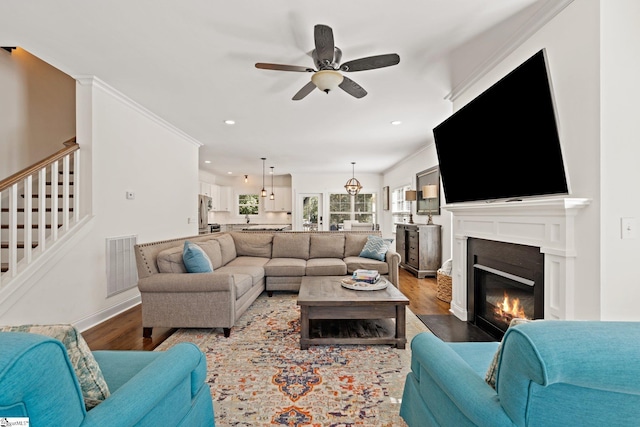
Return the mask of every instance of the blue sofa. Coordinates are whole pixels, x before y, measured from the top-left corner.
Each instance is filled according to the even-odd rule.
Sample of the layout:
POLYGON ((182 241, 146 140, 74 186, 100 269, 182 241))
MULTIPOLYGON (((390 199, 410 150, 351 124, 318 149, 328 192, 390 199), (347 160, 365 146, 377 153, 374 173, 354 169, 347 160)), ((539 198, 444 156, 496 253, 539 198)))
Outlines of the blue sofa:
POLYGON ((400 414, 410 427, 439 426, 623 426, 640 425, 640 322, 556 321, 536 321, 509 328, 503 339, 500 351, 495 391, 484 379, 499 343, 445 343, 430 333, 416 335, 411 344, 412 354, 411 370, 406 379, 400 414))
POLYGON ((209 387, 205 382, 206 372, 206 360, 203 353, 194 345, 187 343, 179 344, 164 352, 122 351, 95 351, 93 353, 111 393, 103 402, 87 412, 78 380, 62 343, 55 339, 36 334, 19 332, 0 332, 0 418, 29 418, 30 425, 35 426, 214 426, 213 410, 209 387))

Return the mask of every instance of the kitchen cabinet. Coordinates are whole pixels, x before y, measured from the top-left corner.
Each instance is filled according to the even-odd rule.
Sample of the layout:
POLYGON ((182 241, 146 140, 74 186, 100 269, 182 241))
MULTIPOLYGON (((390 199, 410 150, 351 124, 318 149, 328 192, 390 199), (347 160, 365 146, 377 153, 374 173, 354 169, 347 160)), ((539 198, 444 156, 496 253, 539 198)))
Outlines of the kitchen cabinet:
POLYGON ((201 181, 199 183, 199 194, 204 195, 211 197, 211 184, 201 181))
POLYGON ((401 258, 400 266, 411 272, 419 278, 423 278, 427 276, 431 276, 435 277, 437 271, 441 265, 441 226, 436 224, 431 225, 409 224, 396 224, 396 251, 400 254, 401 258))
POLYGON ((232 188, 230 187, 211 184, 210 186, 211 190, 212 204, 212 211, 217 212, 228 212, 233 211, 233 205, 232 188))
MULTIPOLYGON (((292 204, 291 187, 274 187, 275 200, 270 200, 268 196, 266 198, 264 204, 264 212, 291 212, 292 208, 292 204)), ((267 193, 270 194, 270 190, 267 190, 267 193)))

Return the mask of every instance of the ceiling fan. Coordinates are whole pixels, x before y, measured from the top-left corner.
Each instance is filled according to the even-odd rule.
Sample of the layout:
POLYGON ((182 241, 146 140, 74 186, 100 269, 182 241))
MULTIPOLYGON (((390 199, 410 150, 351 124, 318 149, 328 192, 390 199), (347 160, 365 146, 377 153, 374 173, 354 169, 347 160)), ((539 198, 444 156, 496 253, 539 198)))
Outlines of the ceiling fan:
POLYGON ((398 64, 400 60, 399 55, 394 53, 367 57, 353 60, 340 64, 342 53, 340 49, 334 45, 333 30, 328 26, 319 24, 314 26, 314 33, 315 49, 311 52, 317 69, 301 66, 264 63, 256 63, 255 68, 282 71, 305 72, 314 73, 310 81, 293 96, 292 100, 301 100, 316 88, 328 93, 338 87, 356 98, 363 98, 367 93, 362 87, 341 73, 367 70, 392 66, 398 64))

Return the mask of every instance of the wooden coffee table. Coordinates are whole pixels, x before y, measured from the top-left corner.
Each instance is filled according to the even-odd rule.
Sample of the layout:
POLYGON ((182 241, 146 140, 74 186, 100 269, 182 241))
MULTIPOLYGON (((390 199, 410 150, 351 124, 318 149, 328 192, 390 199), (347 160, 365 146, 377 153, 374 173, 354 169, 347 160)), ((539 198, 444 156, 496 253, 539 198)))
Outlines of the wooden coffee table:
POLYGON ((350 290, 341 286, 341 280, 345 276, 306 276, 302 278, 297 303, 300 307, 301 315, 300 322, 301 326, 300 349, 307 349, 311 345, 356 344, 391 344, 400 349, 406 348, 406 329, 405 306, 409 305, 409 299, 403 294, 391 283, 383 290, 350 290), (324 336, 318 337, 310 336, 312 321, 317 320, 356 319, 389 319, 395 319, 395 330, 388 336, 357 337, 347 336, 324 336))

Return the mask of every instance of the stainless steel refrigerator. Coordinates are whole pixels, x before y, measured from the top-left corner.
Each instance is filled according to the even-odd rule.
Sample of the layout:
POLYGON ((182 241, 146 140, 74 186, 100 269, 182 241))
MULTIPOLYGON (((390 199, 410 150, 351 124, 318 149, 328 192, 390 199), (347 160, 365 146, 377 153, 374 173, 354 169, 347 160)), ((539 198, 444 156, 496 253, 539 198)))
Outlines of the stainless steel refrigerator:
POLYGON ((202 234, 209 232, 209 221, 208 216, 209 212, 212 208, 212 198, 208 196, 204 195, 199 195, 199 201, 198 206, 199 212, 198 219, 199 229, 199 233, 202 234))

